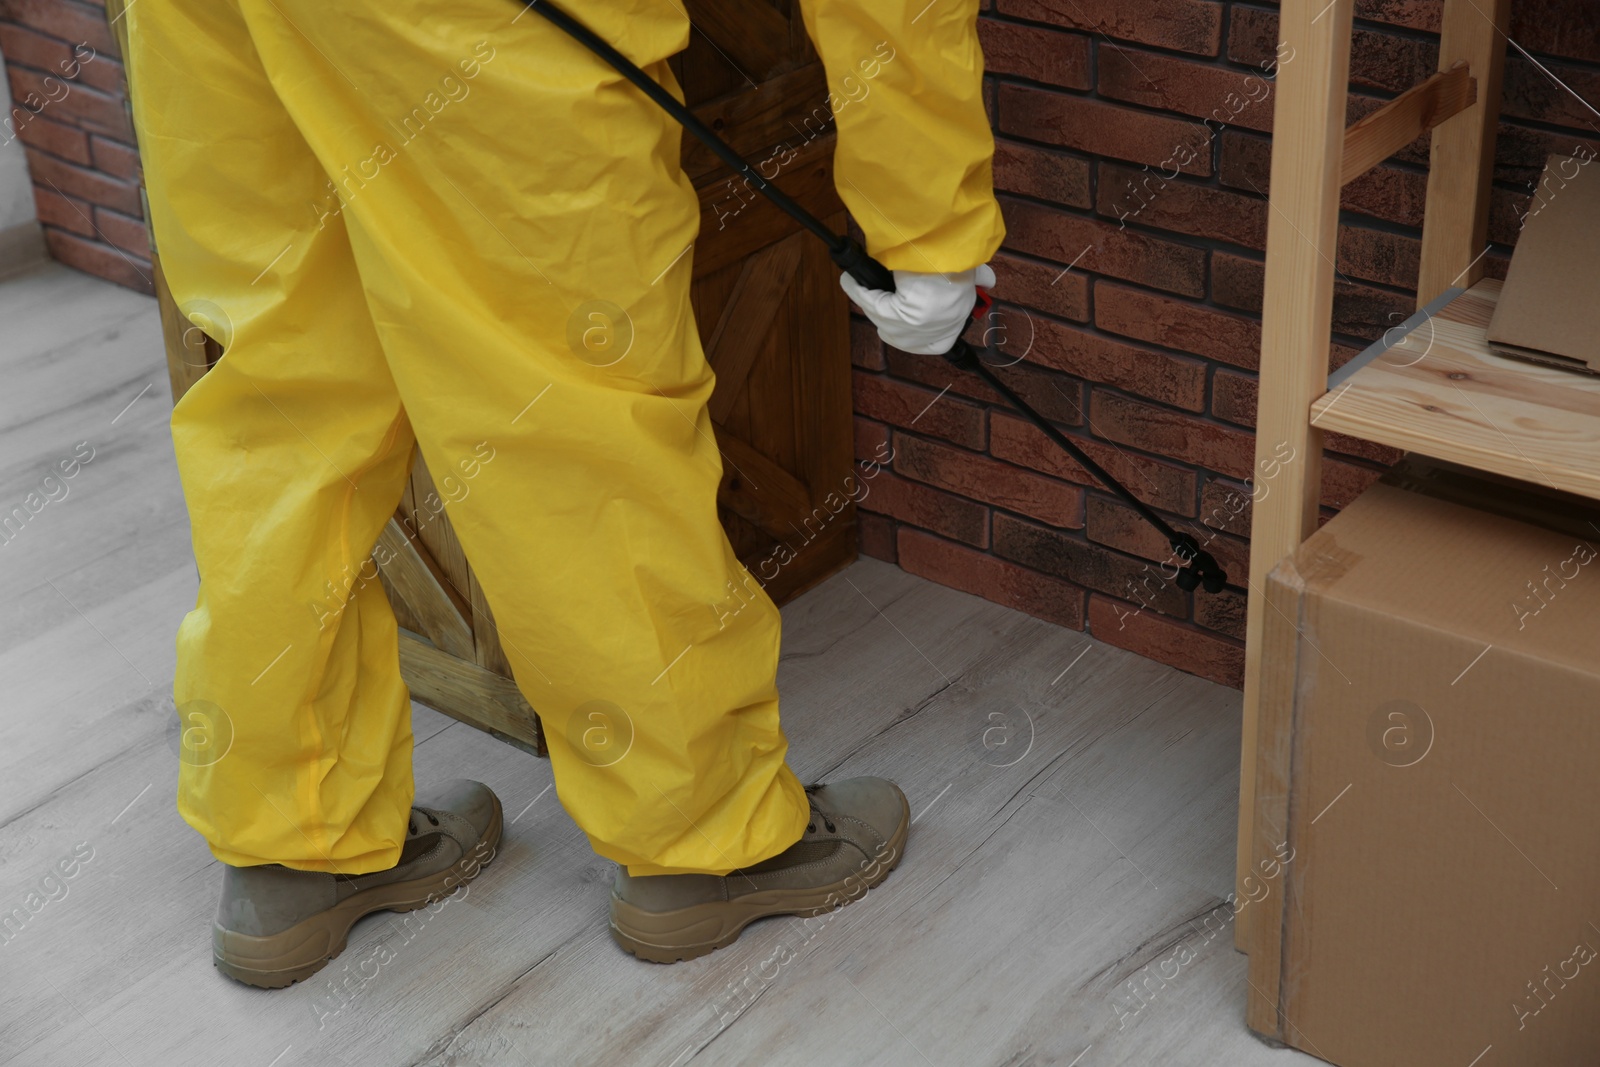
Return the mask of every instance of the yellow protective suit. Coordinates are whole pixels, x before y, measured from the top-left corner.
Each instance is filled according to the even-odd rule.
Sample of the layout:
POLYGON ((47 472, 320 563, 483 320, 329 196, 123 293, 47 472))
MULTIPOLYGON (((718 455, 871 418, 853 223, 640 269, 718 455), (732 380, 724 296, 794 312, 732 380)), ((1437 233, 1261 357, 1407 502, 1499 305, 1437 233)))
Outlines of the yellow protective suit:
MULTIPOLYGON (((690 248, 699 224, 696 196, 679 167, 680 128, 616 74, 541 18, 503 0, 145 0, 129 6, 130 79, 156 243, 175 301, 226 346, 220 362, 176 404, 171 426, 201 580, 197 604, 180 625, 174 699, 196 726, 227 734, 220 757, 184 761, 177 807, 221 861, 360 874, 397 861, 413 795, 408 693, 397 668, 397 625, 368 556, 398 504, 416 440, 492 607, 517 683, 545 724, 559 798, 599 852, 639 874, 728 870, 772 856, 800 837, 808 811, 778 720, 779 613, 764 595, 734 614, 718 608, 742 573, 715 515, 720 459, 705 405, 714 384, 690 315, 690 248), (598 760, 583 739, 594 728, 632 736, 625 755, 598 760)), ((841 99, 883 41, 891 52, 864 97, 840 110, 839 190, 889 268, 959 271, 987 260, 1003 232, 988 180, 992 144, 981 104, 975 0, 808 0, 804 15, 841 99)), ((666 59, 686 45, 691 28, 675 0, 596 0, 574 12, 676 93, 666 59)))

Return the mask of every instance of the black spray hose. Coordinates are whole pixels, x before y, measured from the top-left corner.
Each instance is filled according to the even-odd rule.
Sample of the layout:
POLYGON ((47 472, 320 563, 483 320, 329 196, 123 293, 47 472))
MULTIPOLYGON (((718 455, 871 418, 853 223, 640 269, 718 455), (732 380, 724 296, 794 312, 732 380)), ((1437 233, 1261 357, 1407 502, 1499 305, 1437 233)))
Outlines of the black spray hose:
MULTIPOLYGON (((542 16, 618 71, 781 210, 825 243, 835 264, 867 289, 895 292, 893 273, 873 258, 858 242, 835 232, 772 184, 679 101, 624 55, 549 0, 514 1, 542 16)), ((1202 587, 1208 592, 1219 592, 1227 581, 1225 572, 1210 554, 1202 550, 1194 536, 1174 529, 1022 399, 981 360, 978 350, 960 337, 944 358, 960 369, 976 372, 1099 482, 1127 503, 1169 542, 1177 559, 1185 565, 1174 579, 1185 591, 1202 587)), ((990 301, 983 295, 974 311, 974 317, 987 309, 990 301)))

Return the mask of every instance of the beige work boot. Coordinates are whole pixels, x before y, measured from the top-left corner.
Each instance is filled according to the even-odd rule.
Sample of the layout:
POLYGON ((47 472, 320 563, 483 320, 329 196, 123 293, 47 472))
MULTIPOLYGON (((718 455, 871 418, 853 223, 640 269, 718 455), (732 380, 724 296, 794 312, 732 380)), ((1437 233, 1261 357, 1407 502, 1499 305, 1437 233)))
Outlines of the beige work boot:
POLYGON ((910 822, 909 804, 897 784, 880 778, 865 777, 806 787, 812 818, 801 840, 776 856, 726 875, 688 874, 633 877, 619 867, 612 895, 610 928, 614 941, 638 958, 663 964, 695 958, 732 943, 751 921, 775 914, 814 916, 854 902, 885 878, 901 858, 910 822))
POLYGON ((225 866, 223 891, 213 931, 214 965, 224 974, 248 985, 266 988, 284 987, 313 975, 345 948, 349 930, 362 916, 378 910, 413 911, 451 893, 474 878, 495 855, 502 833, 502 809, 496 795, 482 783, 459 779, 441 783, 416 795, 400 861, 392 869, 349 877, 290 869, 276 864, 251 867, 225 866))

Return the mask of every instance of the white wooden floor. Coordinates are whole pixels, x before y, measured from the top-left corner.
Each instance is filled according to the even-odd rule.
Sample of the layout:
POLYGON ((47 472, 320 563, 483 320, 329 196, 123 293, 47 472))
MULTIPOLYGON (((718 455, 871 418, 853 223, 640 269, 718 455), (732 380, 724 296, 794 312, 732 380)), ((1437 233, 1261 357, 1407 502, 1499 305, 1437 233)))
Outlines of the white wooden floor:
POLYGON ((154 301, 55 266, 0 285, 0 515, 25 499, 53 465, 87 440, 94 456, 0 551, 0 914, 21 906, 27 922, 0 946, 0 1062, 29 1065, 608 1065, 757 1064, 988 1067, 1161 1064, 1294 1067, 1314 1060, 1258 1043, 1241 1023, 1246 959, 1231 948, 1231 927, 1203 922, 1231 889, 1239 694, 866 559, 787 608, 781 683, 792 764, 803 779, 882 773, 901 782, 917 814, 904 863, 884 885, 828 921, 767 920, 727 950, 672 968, 639 963, 613 946, 603 926, 610 874, 554 799, 548 765, 424 708, 415 708, 418 780, 471 775, 498 790, 510 821, 502 854, 471 889, 424 922, 377 914, 358 925, 346 954, 308 983, 269 993, 224 981, 209 964, 209 925, 221 872, 173 808, 176 759, 168 740, 174 631, 197 592, 187 524, 167 434, 170 405, 154 301), (48 876, 75 848, 93 854, 64 882, 48 876))

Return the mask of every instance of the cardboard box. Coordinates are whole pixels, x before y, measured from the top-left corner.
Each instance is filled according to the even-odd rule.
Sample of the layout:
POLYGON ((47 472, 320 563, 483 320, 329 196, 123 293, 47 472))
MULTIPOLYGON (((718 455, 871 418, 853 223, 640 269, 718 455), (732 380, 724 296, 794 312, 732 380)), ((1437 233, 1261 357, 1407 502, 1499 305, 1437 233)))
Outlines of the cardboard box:
POLYGON ((1595 299, 1600 273, 1600 166, 1594 166, 1595 153, 1588 151, 1581 156, 1550 156, 1538 187, 1534 189, 1495 312, 1486 333, 1490 348, 1499 354, 1592 374, 1600 374, 1600 300, 1595 299))
POLYGON ((1289 742, 1276 748, 1289 785, 1279 1006, 1286 1042, 1344 1067, 1485 1067, 1600 1064, 1600 509, 1594 502, 1478 478, 1441 464, 1408 461, 1325 525, 1271 575, 1269 595, 1299 607, 1296 688, 1289 742))

